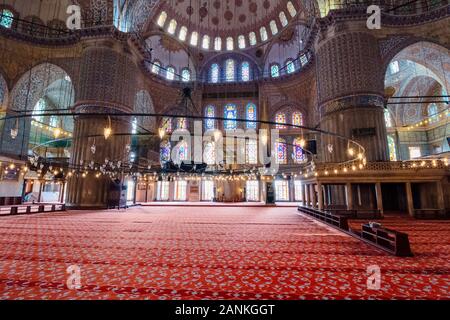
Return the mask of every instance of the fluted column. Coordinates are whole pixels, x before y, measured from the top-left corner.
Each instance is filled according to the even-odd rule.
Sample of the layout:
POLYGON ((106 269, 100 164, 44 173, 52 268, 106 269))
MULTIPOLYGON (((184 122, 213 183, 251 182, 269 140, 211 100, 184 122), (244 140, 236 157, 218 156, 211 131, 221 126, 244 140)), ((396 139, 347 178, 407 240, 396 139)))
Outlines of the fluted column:
MULTIPOLYGON (((316 49, 317 51, 319 102, 322 129, 331 132, 335 133, 358 142, 365 148, 368 161, 384 161, 388 160, 387 136, 384 118, 384 75, 377 40, 369 33, 343 31, 339 34, 335 31, 334 35, 329 36, 318 43, 316 49)), ((323 136, 321 140, 323 153, 323 161, 330 162, 339 162, 348 160, 346 140, 323 136), (333 147, 333 152, 328 152, 330 143, 333 147)))
MULTIPOLYGON (((76 113, 87 114, 78 116, 75 120, 73 139, 72 154, 70 161, 72 166, 76 167, 89 165, 92 160, 97 168, 104 164, 106 158, 117 163, 117 161, 127 162, 129 157, 126 153, 125 146, 130 143, 130 136, 125 135, 115 136, 115 133, 127 134, 131 132, 131 118, 122 115, 133 111, 133 107, 137 69, 135 65, 127 55, 107 46, 94 46, 86 48, 83 54, 81 63, 79 95, 75 107, 76 113), (110 121, 113 135, 106 140, 103 135, 104 128, 109 125, 110 121), (101 113, 105 116, 93 116, 88 113, 101 113), (96 147, 94 153, 91 148, 94 143, 96 147)), ((79 174, 70 178, 68 184, 67 206, 79 208, 106 208, 110 189, 111 180, 108 176, 96 177, 92 173, 85 177, 79 174)))

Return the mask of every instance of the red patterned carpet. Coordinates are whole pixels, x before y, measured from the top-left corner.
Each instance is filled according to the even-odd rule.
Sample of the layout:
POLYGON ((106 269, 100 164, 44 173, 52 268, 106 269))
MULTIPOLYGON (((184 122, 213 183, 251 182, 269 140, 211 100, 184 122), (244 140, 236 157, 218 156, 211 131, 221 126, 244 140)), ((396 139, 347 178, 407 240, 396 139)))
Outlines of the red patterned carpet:
POLYGON ((303 216, 298 216, 294 208, 210 208, 148 207, 131 209, 127 211, 74 212, 0 218, 0 299, 369 299, 450 299, 450 222, 413 222, 406 226, 397 225, 398 229, 411 233, 415 258, 396 258, 303 216), (380 265, 382 273, 381 290, 368 290, 366 270, 369 265, 380 265), (81 267, 81 289, 69 290, 66 285, 68 275, 66 270, 71 264, 81 267))

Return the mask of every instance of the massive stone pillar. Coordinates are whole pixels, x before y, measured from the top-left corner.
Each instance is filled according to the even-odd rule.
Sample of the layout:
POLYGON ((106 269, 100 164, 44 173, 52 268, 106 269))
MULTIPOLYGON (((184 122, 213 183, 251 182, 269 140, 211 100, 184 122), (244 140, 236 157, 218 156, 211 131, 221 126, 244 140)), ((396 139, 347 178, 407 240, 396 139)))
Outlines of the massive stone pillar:
MULTIPOLYGON (((75 120, 74 135, 71 160, 71 165, 76 167, 89 165, 92 160, 97 168, 104 164, 106 159, 112 161, 126 163, 129 158, 125 146, 130 143, 130 136, 126 135, 114 136, 118 133, 131 133, 130 117, 119 116, 133 111, 134 96, 136 85, 136 79, 137 69, 130 57, 112 48, 96 45, 98 46, 87 47, 83 53, 80 74, 80 83, 78 99, 75 105, 75 112, 87 114, 78 116, 75 120), (105 127, 109 126, 110 120, 113 135, 106 140, 103 135, 105 127), (101 117, 89 115, 89 113, 103 113, 101 117), (95 152, 92 151, 95 144, 95 152)), ((106 208, 111 180, 108 176, 97 177, 92 173, 84 177, 80 174, 69 177, 67 202, 68 206, 79 208, 106 208)))
MULTIPOLYGON (((321 118, 321 129, 339 134, 360 143, 365 148, 368 161, 388 161, 387 135, 384 119, 384 74, 378 47, 377 41, 371 34, 364 32, 349 31, 344 29, 340 32, 328 30, 327 37, 323 36, 316 46, 318 67, 317 71, 320 114, 321 118)), ((342 162, 350 159, 347 153, 347 141, 324 136, 321 140, 324 162, 342 162)))

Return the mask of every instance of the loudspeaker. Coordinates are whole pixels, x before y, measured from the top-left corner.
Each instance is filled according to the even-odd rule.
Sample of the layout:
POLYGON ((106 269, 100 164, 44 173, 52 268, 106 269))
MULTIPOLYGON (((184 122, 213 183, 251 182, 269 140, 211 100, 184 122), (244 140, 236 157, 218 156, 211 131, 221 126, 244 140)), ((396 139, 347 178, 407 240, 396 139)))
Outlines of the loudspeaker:
POLYGON ((317 154, 317 141, 315 140, 310 140, 308 141, 307 142, 307 143, 305 147, 305 149, 313 154, 317 154))

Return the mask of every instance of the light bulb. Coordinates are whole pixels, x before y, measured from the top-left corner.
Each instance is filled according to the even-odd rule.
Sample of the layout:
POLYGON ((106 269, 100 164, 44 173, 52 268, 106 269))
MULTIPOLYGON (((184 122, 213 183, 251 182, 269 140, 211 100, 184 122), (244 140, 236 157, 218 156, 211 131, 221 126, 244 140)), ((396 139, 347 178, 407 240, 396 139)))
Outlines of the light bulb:
POLYGON ((53 134, 55 138, 58 138, 60 136, 62 132, 60 128, 56 128, 53 130, 53 134))
POLYGON ((161 140, 164 138, 165 134, 165 130, 162 128, 160 128, 159 131, 159 136, 161 140))
POLYGON ((107 139, 111 136, 112 132, 112 129, 110 127, 106 127, 105 129, 104 127, 104 135, 105 139, 107 139))
POLYGON ((306 146, 306 142, 305 139, 302 138, 299 143, 299 145, 302 149, 306 146))
POLYGON ((348 151, 348 153, 350 156, 354 156, 355 152, 353 148, 349 148, 348 151))

